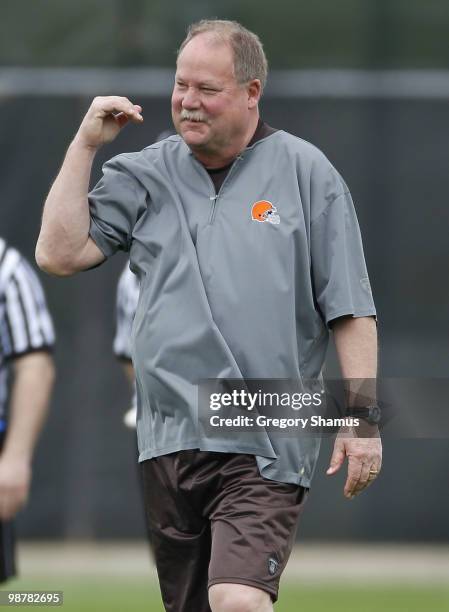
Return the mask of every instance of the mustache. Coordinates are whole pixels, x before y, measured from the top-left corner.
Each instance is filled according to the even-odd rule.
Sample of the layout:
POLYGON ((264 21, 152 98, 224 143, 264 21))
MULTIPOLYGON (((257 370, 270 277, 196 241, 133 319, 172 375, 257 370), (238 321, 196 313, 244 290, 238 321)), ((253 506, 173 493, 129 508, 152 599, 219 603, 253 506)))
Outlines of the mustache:
POLYGON ((186 109, 182 109, 180 115, 180 117, 181 121, 186 120, 200 122, 206 122, 207 118, 200 112, 196 111, 187 111, 186 109))

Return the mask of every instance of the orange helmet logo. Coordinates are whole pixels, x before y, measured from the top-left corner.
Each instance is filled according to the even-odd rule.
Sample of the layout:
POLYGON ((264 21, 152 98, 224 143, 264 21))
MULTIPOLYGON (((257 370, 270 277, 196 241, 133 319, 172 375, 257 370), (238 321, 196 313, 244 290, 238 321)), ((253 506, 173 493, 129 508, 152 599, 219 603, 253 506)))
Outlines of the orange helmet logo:
POLYGON ((254 203, 252 207, 252 220, 260 222, 268 222, 274 224, 280 224, 280 218, 278 214, 276 209, 271 202, 265 200, 261 200, 254 203))

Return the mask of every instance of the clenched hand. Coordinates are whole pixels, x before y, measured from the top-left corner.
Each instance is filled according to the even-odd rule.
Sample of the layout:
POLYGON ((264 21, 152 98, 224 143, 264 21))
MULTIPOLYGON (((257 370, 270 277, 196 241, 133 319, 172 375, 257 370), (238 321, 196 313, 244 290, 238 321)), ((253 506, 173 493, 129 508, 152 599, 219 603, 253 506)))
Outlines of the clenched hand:
POLYGON ((86 147, 97 149, 103 145, 114 140, 122 128, 129 122, 139 123, 143 123, 142 110, 142 106, 133 104, 127 97, 109 96, 107 97, 96 97, 93 101, 80 126, 75 139, 86 147))

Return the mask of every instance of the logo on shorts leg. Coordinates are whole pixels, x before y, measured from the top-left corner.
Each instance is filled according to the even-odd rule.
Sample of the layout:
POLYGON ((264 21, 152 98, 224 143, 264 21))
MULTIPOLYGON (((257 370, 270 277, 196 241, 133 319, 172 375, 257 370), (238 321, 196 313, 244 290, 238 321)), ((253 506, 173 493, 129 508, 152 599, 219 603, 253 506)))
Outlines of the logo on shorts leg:
POLYGON ((280 565, 278 559, 273 555, 269 557, 268 562, 268 570, 270 575, 273 576, 278 570, 280 565))

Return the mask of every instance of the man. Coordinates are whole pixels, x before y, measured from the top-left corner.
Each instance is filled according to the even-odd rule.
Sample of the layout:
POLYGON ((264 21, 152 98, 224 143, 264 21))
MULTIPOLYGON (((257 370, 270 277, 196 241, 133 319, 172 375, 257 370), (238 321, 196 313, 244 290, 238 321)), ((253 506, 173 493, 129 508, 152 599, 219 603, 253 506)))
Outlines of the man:
POLYGON ((33 450, 47 412, 54 376, 53 362, 50 355, 54 342, 54 332, 42 289, 36 275, 27 262, 17 251, 0 238, 0 446, 0 581, 2 582, 15 575, 14 535, 12 519, 25 504, 27 499, 31 480, 33 450), (8 402, 8 378, 11 371, 12 377, 10 397, 8 402))
MULTIPOLYGON (((198 422, 198 381, 206 379, 314 379, 320 376, 331 325, 344 378, 371 379, 376 375, 377 356, 375 310, 370 291, 357 222, 349 192, 341 177, 319 149, 287 133, 269 127, 260 120, 258 106, 266 78, 267 64, 260 40, 238 23, 214 20, 193 24, 179 50, 172 100, 172 118, 178 134, 137 153, 119 155, 105 165, 103 178, 88 197, 88 186, 92 162, 99 147, 114 139, 125 124, 143 122, 142 108, 121 97, 96 98, 79 128, 46 202, 36 256, 41 268, 60 277, 97 265, 119 249, 130 252, 130 266, 139 278, 141 290, 134 325, 133 351, 138 397, 137 431, 145 488, 147 512, 164 603, 168 611, 270 611, 277 596, 279 579, 293 545, 297 520, 308 490, 318 452, 317 439, 276 438, 263 429, 250 437, 224 431, 210 436, 198 422)), ((337 436, 328 474, 334 474, 348 456, 348 476, 343 493, 350 499, 365 488, 378 474, 381 464, 381 446, 376 426, 369 424, 371 438, 337 436)))

